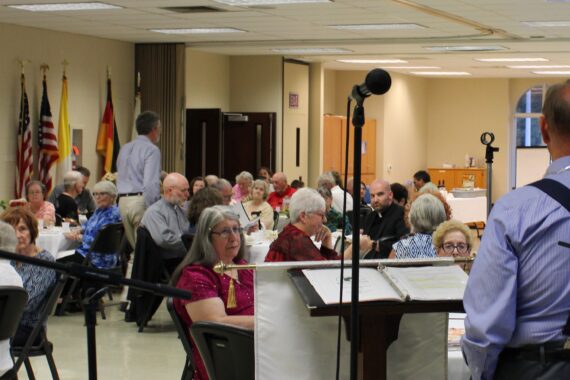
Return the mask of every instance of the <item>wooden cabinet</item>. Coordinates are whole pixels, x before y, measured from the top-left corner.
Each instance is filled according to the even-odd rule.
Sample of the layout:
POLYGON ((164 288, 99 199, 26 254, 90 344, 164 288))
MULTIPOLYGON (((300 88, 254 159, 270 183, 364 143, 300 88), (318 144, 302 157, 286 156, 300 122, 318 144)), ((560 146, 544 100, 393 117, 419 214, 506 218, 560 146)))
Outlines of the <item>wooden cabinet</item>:
POLYGON ((452 190, 454 188, 466 188, 471 187, 482 188, 486 188, 486 169, 482 168, 454 168, 450 169, 444 168, 429 168, 428 172, 431 178, 431 182, 437 185, 443 184, 448 191, 452 190))
MULTIPOLYGON (((346 117, 331 115, 325 115, 323 125, 323 172, 336 170, 344 177, 344 172, 346 152, 346 117)), ((374 180, 376 176, 376 119, 367 119, 362 131, 361 164, 362 181, 368 184, 374 180)), ((350 126, 348 177, 353 177, 354 127, 350 126)))

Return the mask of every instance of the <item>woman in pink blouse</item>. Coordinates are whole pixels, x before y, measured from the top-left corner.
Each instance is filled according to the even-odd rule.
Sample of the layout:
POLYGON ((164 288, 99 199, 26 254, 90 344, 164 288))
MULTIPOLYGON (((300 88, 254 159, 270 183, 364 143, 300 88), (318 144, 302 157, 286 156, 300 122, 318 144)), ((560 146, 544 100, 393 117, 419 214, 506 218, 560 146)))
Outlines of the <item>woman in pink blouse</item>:
POLYGON ((55 206, 50 202, 45 200, 46 198, 46 189, 43 183, 36 180, 34 180, 27 183, 26 188, 26 208, 33 213, 38 220, 44 220, 45 225, 53 225, 55 222, 55 206))
MULTIPOLYGON (((174 307, 188 328, 196 321, 210 321, 235 325, 247 328, 254 329, 254 305, 253 274, 251 270, 238 270, 233 269, 220 274, 213 271, 214 265, 220 262, 227 264, 245 264, 244 256, 243 235, 238 216, 225 206, 213 206, 202 211, 197 225, 196 234, 189 252, 174 273, 172 281, 178 288, 189 290, 192 294, 192 300, 174 299, 174 307)), ((207 373, 198 351, 193 344, 193 355, 196 368, 193 379, 204 380, 208 379, 207 373)))

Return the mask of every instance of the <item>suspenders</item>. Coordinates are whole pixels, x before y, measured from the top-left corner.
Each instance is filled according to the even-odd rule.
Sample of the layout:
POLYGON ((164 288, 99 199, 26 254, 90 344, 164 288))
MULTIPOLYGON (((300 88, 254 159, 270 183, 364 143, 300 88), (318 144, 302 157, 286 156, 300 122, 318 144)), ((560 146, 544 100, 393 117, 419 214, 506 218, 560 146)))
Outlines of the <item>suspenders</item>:
MULTIPOLYGON (((548 195, 559 203, 564 207, 570 212, 570 190, 565 186, 559 182, 551 179, 546 178, 535 182, 528 185, 530 186, 534 186, 548 195)), ((563 329, 563 334, 570 337, 570 314, 563 329)))

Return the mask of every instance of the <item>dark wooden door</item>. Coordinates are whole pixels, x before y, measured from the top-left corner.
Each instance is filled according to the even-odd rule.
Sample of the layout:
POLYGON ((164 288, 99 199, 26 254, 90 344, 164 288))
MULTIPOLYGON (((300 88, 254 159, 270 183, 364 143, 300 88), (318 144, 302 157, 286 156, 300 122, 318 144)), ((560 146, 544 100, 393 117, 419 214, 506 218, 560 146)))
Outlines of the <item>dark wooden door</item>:
POLYGON ((220 176, 222 172, 221 148, 222 142, 222 113, 220 109, 186 109, 186 159, 185 157, 186 176, 189 180, 197 176, 204 176, 210 174, 214 174, 220 176))
POLYGON ((225 113, 223 117, 222 140, 223 138, 222 161, 222 176, 230 181, 235 182, 235 176, 245 170, 256 176, 259 167, 264 166, 269 167, 273 172, 275 169, 275 123, 276 113, 225 113))

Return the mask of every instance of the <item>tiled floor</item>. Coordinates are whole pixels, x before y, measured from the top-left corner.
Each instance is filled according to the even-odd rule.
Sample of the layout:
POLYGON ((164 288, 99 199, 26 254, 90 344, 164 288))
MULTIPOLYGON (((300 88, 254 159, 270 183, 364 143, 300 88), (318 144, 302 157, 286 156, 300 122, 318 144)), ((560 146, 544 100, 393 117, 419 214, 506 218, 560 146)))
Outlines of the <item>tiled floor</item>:
MULTIPOLYGON (((118 306, 110 306, 106 308, 107 320, 102 320, 98 313, 97 343, 98 378, 102 380, 133 380, 158 379, 163 380, 180 379, 185 359, 185 354, 164 302, 144 332, 138 334, 136 324, 123 322, 124 314, 118 310, 118 306)), ((48 319, 48 338, 54 343, 54 357, 61 380, 75 380, 88 379, 86 336, 82 313, 74 313, 61 317, 53 316, 48 319)), ((31 358, 36 378, 40 380, 49 380, 51 377, 45 357, 31 358)), ((19 371, 19 379, 28 379, 24 366, 19 371)))

